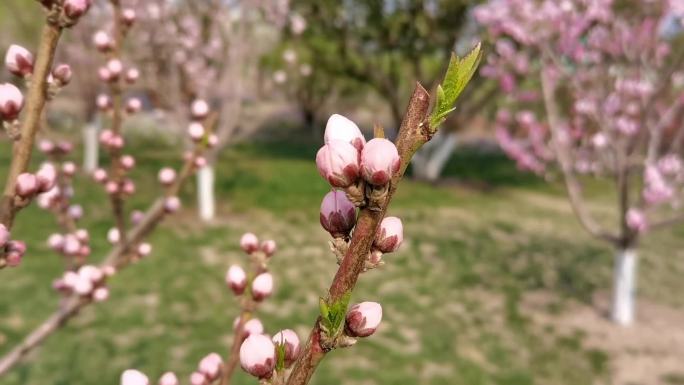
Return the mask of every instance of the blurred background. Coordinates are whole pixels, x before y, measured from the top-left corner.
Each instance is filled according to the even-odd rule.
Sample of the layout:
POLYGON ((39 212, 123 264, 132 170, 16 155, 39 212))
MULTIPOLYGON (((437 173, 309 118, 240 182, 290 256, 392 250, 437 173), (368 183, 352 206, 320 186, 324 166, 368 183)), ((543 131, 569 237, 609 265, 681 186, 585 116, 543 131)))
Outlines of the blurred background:
MULTIPOLYGON (((220 147, 210 155, 213 177, 186 185, 181 194, 183 209, 152 236, 153 253, 112 280, 110 300, 88 308, 2 379, 0 384, 116 384, 122 371, 133 366, 155 377, 170 369, 185 379, 208 351, 227 352, 238 305, 223 281, 228 265, 246 261, 237 241, 246 230, 277 241, 279 250, 271 265, 276 281, 275 295, 258 310, 268 332, 290 327, 305 337, 318 311, 318 296, 325 292, 337 266, 327 244, 329 236, 318 224, 320 200, 330 187, 317 173, 314 161, 328 117, 335 112, 351 118, 370 138, 374 122, 382 124, 390 137, 394 136, 416 80, 432 92, 443 76, 451 51, 464 55, 478 41, 485 40, 485 60, 493 46, 473 16, 474 8, 485 1, 429 0, 347 0, 183 1, 123 1, 137 10, 139 19, 128 40, 124 57, 140 69, 140 81, 127 92, 143 99, 143 112, 126 121, 127 152, 136 155, 138 166, 132 175, 138 187, 127 208, 144 210, 162 191, 155 178, 160 167, 181 165, 188 102, 203 97, 220 115, 220 147), (211 191, 198 203, 198 186, 211 191)), ((584 232, 572 212, 560 178, 523 172, 499 149, 494 132, 495 113, 503 98, 497 81, 476 75, 434 140, 418 154, 389 211, 403 219, 406 239, 400 251, 387 257, 384 268, 364 274, 353 297, 357 300, 378 300, 384 307, 384 320, 377 334, 352 348, 336 351, 323 362, 312 383, 370 384, 684 384, 684 275, 683 227, 678 226, 644 237, 640 245, 637 321, 630 327, 618 327, 608 320, 614 250, 584 232)), ((77 149, 69 156, 80 166, 74 200, 85 208, 81 225, 89 229, 95 262, 109 250, 106 232, 113 225, 105 194, 88 173, 109 160, 84 149, 97 144, 87 139, 106 126, 94 103, 101 90, 96 69, 102 64, 92 45, 93 33, 108 26, 108 2, 97 0, 90 14, 66 36, 57 56, 74 67, 74 82, 51 104, 40 137, 75 141, 77 149)), ((63 271, 63 262, 44 242, 58 228, 52 216, 33 205, 21 214, 13 233, 31 245, 21 267, 0 273, 0 354, 8 350, 58 307, 59 298, 50 285, 63 271)), ((0 52, 13 43, 35 48, 43 18, 38 6, 27 0, 3 0, 0 6, 0 52)), ((585 190, 591 210, 599 217, 613 215, 616 204, 606 183, 590 181, 585 190)), ((0 164, 9 165, 10 143, 4 135, 0 142, 0 164)), ((252 384, 256 380, 239 372, 235 384, 252 384)), ((37 152, 32 160, 36 166, 45 157, 37 152)), ((11 81, 3 70, 0 81, 11 81)))

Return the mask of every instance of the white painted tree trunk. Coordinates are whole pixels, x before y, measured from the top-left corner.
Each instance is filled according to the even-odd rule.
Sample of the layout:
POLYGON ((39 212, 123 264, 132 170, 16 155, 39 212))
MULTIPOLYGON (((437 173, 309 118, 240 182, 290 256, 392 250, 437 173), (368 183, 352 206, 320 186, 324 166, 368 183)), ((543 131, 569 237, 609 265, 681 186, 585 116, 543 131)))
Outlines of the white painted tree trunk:
POLYGON ((98 134, 100 122, 98 118, 85 126, 83 130, 83 145, 84 149, 83 158, 83 170, 88 173, 93 172, 98 166, 98 134))
POLYGON ((637 261, 637 255, 634 249, 624 249, 618 251, 615 259, 614 286, 612 315, 611 316, 614 322, 624 326, 629 326, 634 322, 635 308, 636 279, 637 261))
POLYGON ((444 135, 439 133, 422 149, 415 155, 413 163, 413 171, 415 176, 420 179, 434 182, 440 177, 443 170, 457 145, 457 137, 456 133, 451 133, 444 135))
POLYGON ((214 166, 210 164, 201 168, 197 172, 197 192, 199 217, 204 221, 209 221, 215 218, 215 206, 214 185, 215 175, 214 166))

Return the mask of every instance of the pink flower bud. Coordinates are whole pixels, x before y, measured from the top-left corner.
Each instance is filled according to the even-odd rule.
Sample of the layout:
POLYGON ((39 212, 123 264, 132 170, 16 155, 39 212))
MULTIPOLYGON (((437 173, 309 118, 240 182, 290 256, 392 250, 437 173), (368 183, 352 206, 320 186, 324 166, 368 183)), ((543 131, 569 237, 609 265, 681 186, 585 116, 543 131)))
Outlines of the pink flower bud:
POLYGON ((79 295, 82 296, 90 295, 94 288, 93 282, 83 277, 79 276, 75 283, 73 287, 74 292, 79 295))
POLYGON ((139 256, 143 257, 147 256, 151 253, 152 249, 152 248, 151 244, 147 243, 142 243, 138 245, 137 252, 139 256))
POLYGON ((326 194, 320 206, 320 222, 323 228, 331 234, 335 238, 342 238, 347 237, 355 225, 356 221, 356 207, 348 199, 345 193, 341 191, 337 191, 333 190, 326 194))
POLYGON ((110 292, 108 288, 106 287, 98 287, 93 291, 92 296, 94 301, 97 302, 102 302, 106 301, 109 297, 110 292))
POLYGON ((87 12, 91 4, 90 3, 91 0, 65 0, 63 5, 64 9, 64 13, 70 18, 75 19, 79 18, 87 12))
POLYGON ((167 197, 164 203, 164 208, 167 213, 173 213, 179 210, 181 206, 181 202, 179 198, 176 196, 170 196, 172 197, 167 197))
POLYGON ((135 165, 135 159, 133 156, 129 155, 122 155, 120 159, 120 163, 122 168, 128 171, 132 169, 135 165))
POLYGON ((257 236, 252 233, 246 233, 241 236, 240 242, 240 246, 246 253, 250 254, 259 249, 259 242, 257 236))
POLYGON ((361 155, 361 171, 364 178, 368 183, 378 186, 382 186, 388 183, 392 177, 400 169, 400 158, 396 147, 391 141, 381 138, 376 138, 369 141, 364 148, 361 155))
POLYGON ((194 101, 191 106, 191 113, 193 118, 198 120, 206 118, 209 112, 209 106, 207 102, 203 100, 199 99, 194 101))
MULTIPOLYGON (((103 111, 104 111, 108 110, 111 106, 111 100, 109 96, 104 94, 101 94, 97 96, 96 103, 97 108, 103 111)), ((102 138, 101 136, 101 140, 102 142, 102 138)), ((106 132, 105 130, 103 133, 106 132)))
POLYGON ((6 82, 5 84, 0 84, 0 120, 12 121, 16 119, 23 108, 24 102, 24 98, 20 90, 15 86, 6 82))
POLYGON ((194 161, 194 163, 195 167, 200 168, 204 167, 207 165, 207 161, 205 157, 201 156, 197 156, 194 161))
POLYGON ((93 36, 93 42, 95 46, 99 51, 104 52, 110 50, 113 46, 113 42, 109 34, 103 31, 97 31, 93 36))
POLYGON ((122 74, 123 70, 123 63, 118 59, 112 59, 107 62, 106 68, 110 71, 112 78, 116 78, 122 74))
POLYGON ((38 181, 34 174, 27 173, 23 173, 19 175, 18 174, 15 186, 15 191, 18 196, 25 198, 29 197, 35 194, 38 190, 38 181))
POLYGON ((389 253, 397 250, 403 241, 403 226, 401 220, 396 217, 385 217, 382 221, 379 229, 374 241, 374 247, 384 253, 389 253))
POLYGON ((10 267, 16 267, 20 265, 24 255, 17 252, 12 251, 8 251, 5 257, 7 265, 10 267))
POLYGON ((194 122, 189 125, 188 130, 188 134, 193 141, 199 141, 203 138, 205 134, 205 130, 203 125, 202 124, 197 122, 194 122))
POLYGON ((76 255, 80 250, 82 245, 79 240, 75 236, 71 234, 67 234, 64 238, 63 244, 61 249, 64 254, 69 255, 76 255))
POLYGON ((94 283, 100 282, 104 277, 104 273, 98 267, 91 265, 85 265, 78 269, 78 275, 82 278, 90 281, 94 283))
POLYGON ((115 194, 119 192, 119 186, 117 182, 113 181, 108 181, 105 185, 105 190, 107 193, 111 195, 115 194))
POLYGON ((213 148, 214 147, 218 144, 219 140, 217 135, 213 134, 210 134, 207 139, 207 145, 209 148, 213 148))
POLYGON ((73 176, 75 173, 77 168, 74 162, 64 162, 62 166, 62 171, 65 175, 69 176, 73 176))
POLYGON ((347 334, 353 337, 367 337, 371 335, 375 332, 381 321, 382 317, 382 308, 380 304, 375 302, 364 302, 353 305, 346 315, 346 328, 347 334))
POLYGON ((626 222, 628 227, 633 230, 641 233, 646 231, 648 227, 648 223, 645 214, 640 210, 634 208, 630 208, 626 214, 626 222))
POLYGON ((48 154, 54 151, 55 149, 55 145, 52 141, 44 139, 39 142, 38 146, 40 151, 46 154, 48 154))
POLYGON ((121 19, 123 23, 129 27, 133 25, 136 20, 136 14, 135 10, 128 8, 122 10, 121 15, 121 19))
POLYGON ((124 138, 120 135, 113 135, 110 139, 108 143, 106 143, 107 146, 113 149, 122 149, 125 143, 124 138))
POLYGON ((140 99, 136 98, 131 98, 127 100, 125 109, 128 114, 134 114, 139 112, 142 108, 142 103, 140 99))
POLYGON ((131 68, 126 72, 125 79, 127 83, 132 84, 136 82, 139 78, 140 74, 139 70, 135 68, 131 68))
POLYGON ((107 265, 102 268, 102 270, 103 272, 106 277, 110 277, 114 275, 116 273, 116 269, 115 267, 110 265, 107 265))
POLYGON ((190 384, 193 385, 207 385, 207 380, 203 373, 197 372, 193 372, 190 377, 190 384))
POLYGON ((279 332, 273 336, 272 340, 275 345, 284 345, 285 349, 285 364, 288 368, 297 358, 300 352, 300 343, 299 339, 297 335, 294 331, 289 329, 286 329, 279 332))
POLYGON ((88 230, 84 229, 77 229, 74 233, 74 234, 79 241, 82 242, 87 243, 89 240, 89 235, 88 230))
POLYGON ((269 273, 262 273, 255 278, 252 283, 252 298, 258 302, 270 296, 273 290, 273 276, 269 273))
POLYGON ((243 342, 240 348, 240 361, 243 369, 250 374, 261 379, 270 377, 275 366, 275 346, 269 337, 262 335, 252 335, 243 342))
POLYGON ((10 239, 10 233, 6 226, 5 225, 0 223, 0 248, 4 247, 6 246, 10 239))
POLYGON ((172 372, 166 372, 161 376, 159 380, 158 385, 179 385, 179 381, 176 375, 172 372))
POLYGON ((135 225, 136 225, 141 222, 145 215, 142 211, 138 210, 135 210, 131 212, 130 219, 132 224, 135 225))
POLYGON ((5 65, 9 72, 17 76, 22 77, 32 74, 33 70, 34 58, 30 51, 23 47, 18 45, 11 45, 8 50, 5 57, 5 65))
POLYGON ((359 153, 357 149, 349 143, 337 140, 331 140, 328 144, 324 145, 318 152, 316 158, 316 162, 319 173, 326 180, 334 187, 345 188, 355 183, 359 176, 359 153))
POLYGON ((58 151, 64 154, 66 154, 72 151, 73 149, 73 145, 71 142, 67 141, 60 141, 56 146, 58 151))
POLYGON ((39 192, 46 192, 52 189, 56 184, 57 176, 57 172, 55 167, 50 163, 44 163, 39 169, 36 173, 36 176, 38 184, 38 188, 39 192))
POLYGON ((366 141, 358 126, 351 120, 339 114, 332 114, 327 122, 325 130, 324 139, 325 143, 328 144, 332 141, 337 140, 350 143, 360 151, 361 151, 366 143, 366 141))
MULTIPOLYGON (((264 333, 264 328, 262 323, 258 318, 254 318, 245 322, 243 326, 243 333, 247 336, 256 335, 260 335, 264 333)), ((237 317, 236 321, 240 322, 239 321, 240 317, 237 317)))
POLYGON ((241 295, 244 291, 246 287, 247 281, 246 273, 244 271, 240 266, 236 265, 231 265, 226 274, 226 283, 235 294, 236 295, 241 295))
POLYGON ((265 240, 261 245, 261 249, 266 255, 268 257, 272 256, 275 252, 277 248, 276 242, 273 240, 265 240))
POLYGON ((113 78, 111 71, 105 67, 100 67, 97 72, 98 76, 98 77, 101 81, 106 83, 111 81, 113 78))
POLYGON ((118 228, 110 228, 108 231, 107 235, 107 239, 111 244, 115 244, 119 242, 120 240, 120 233, 118 228))
POLYGON ((122 373, 121 378, 120 385, 149 385, 148 377, 139 371, 131 369, 128 369, 122 373))
POLYGON ((60 85, 65 85, 69 84, 72 78, 73 74, 70 66, 66 64, 60 64, 54 68, 52 72, 52 76, 57 80, 60 85))
POLYGON ((135 184, 131 179, 127 179, 122 182, 122 185, 121 190, 123 194, 130 195, 134 194, 136 190, 135 184))
POLYGON ((209 382, 213 382, 218 378, 220 374, 223 361, 220 355, 216 353, 210 353, 201 360, 198 366, 199 371, 206 376, 209 382))
POLYGON ((163 185, 167 185, 166 186, 170 185, 175 182, 176 176, 176 172, 174 169, 170 168, 163 168, 159 171, 158 178, 159 182, 163 185))
POLYGON ((81 205, 76 204, 74 205, 69 206, 67 213, 71 218, 76 220, 80 219, 83 215, 83 209, 81 205))

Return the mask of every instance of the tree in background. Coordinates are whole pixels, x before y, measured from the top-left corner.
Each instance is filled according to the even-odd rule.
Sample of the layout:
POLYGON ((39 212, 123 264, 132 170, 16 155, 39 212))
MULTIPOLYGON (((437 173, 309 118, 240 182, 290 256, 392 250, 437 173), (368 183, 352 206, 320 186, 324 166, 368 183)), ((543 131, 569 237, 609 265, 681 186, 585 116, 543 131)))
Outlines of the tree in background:
POLYGON ((615 280, 612 317, 615 322, 625 325, 633 323, 638 241, 645 233, 684 221, 684 213, 680 211, 684 190, 684 167, 681 156, 684 139, 684 47, 674 39, 684 20, 684 7, 679 0, 641 1, 588 1, 494 0, 476 9, 477 20, 486 27, 495 47, 481 73, 499 81, 500 89, 508 95, 507 103, 499 109, 497 120, 497 136, 504 151, 515 160, 520 168, 544 175, 559 170, 564 180, 571 205, 580 222, 589 233, 613 245, 616 249, 615 280), (582 183, 593 177, 613 185, 617 202, 616 218, 596 220, 587 205, 582 183))

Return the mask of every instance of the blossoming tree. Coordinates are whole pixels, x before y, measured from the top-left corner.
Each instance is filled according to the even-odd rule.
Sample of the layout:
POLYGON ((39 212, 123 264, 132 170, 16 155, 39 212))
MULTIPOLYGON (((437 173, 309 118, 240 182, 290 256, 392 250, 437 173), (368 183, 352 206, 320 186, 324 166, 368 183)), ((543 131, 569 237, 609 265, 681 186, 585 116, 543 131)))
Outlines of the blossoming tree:
POLYGON ((575 0, 557 1, 535 0, 494 0, 476 9, 476 18, 486 29, 494 44, 494 51, 481 71, 486 76, 496 79, 509 100, 499 109, 496 121, 496 134, 502 148, 522 169, 545 175, 558 170, 562 175, 572 207, 583 227, 594 236, 611 244, 616 250, 612 319, 617 323, 627 325, 633 323, 638 241, 644 234, 684 221, 684 214, 680 210, 684 181, 684 170, 681 157, 684 134, 682 115, 684 111, 684 50, 672 43, 672 23, 682 25, 684 6, 677 0, 627 1, 627 6, 612 0, 575 0), (616 217, 597 219, 586 203, 582 182, 595 177, 614 187, 616 199, 616 217))

